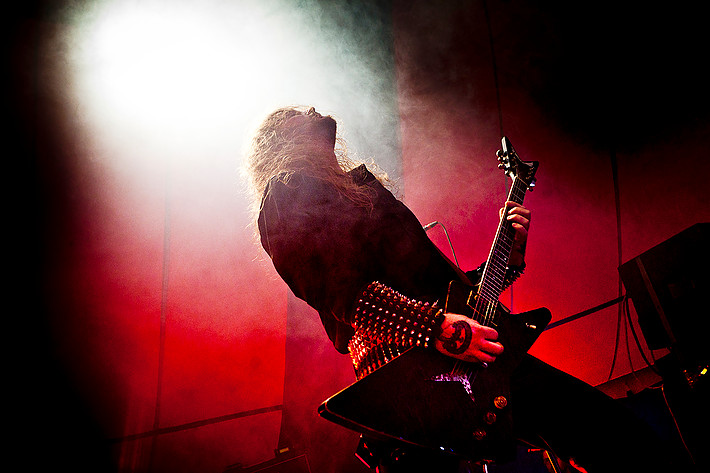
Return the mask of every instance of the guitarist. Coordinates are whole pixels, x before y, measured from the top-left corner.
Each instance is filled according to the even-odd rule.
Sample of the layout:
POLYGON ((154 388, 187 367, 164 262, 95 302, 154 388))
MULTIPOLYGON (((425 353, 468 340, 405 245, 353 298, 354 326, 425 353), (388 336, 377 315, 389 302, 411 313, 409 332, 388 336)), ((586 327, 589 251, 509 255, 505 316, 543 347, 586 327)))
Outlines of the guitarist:
MULTIPOLYGON (((456 280, 475 284, 480 278, 482 267, 464 274, 444 258, 427 236, 414 214, 385 187, 387 178, 349 160, 338 137, 336 120, 311 108, 293 107, 278 109, 268 116, 256 133, 246 162, 258 205, 258 227, 263 246, 279 274, 295 294, 317 310, 327 333, 337 350, 352 357, 357 378, 361 378, 415 344, 420 345, 464 361, 493 363, 504 350, 496 331, 460 314, 446 313, 439 307, 446 297, 449 281, 456 280), (382 310, 379 318, 363 307, 368 303, 386 309, 410 304, 417 307, 417 318, 400 319, 395 310, 382 310)), ((562 458, 573 458, 583 471, 665 471, 661 448, 656 447, 651 435, 612 400, 599 391, 528 355, 511 377, 516 435, 538 446, 543 438, 546 447, 562 458)), ((397 444, 366 439, 368 465, 381 471, 461 471, 466 460, 397 444)), ((504 284, 509 285, 522 274, 531 211, 509 201, 503 211, 516 232, 504 284)))

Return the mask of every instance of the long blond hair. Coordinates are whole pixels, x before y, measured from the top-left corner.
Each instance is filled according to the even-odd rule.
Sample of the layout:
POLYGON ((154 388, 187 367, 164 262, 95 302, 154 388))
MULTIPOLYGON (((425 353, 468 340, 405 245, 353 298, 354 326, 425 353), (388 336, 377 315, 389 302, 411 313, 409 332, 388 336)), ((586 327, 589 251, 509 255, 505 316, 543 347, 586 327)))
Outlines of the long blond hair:
MULTIPOLYGON (((280 108, 269 114, 256 131, 246 158, 246 170, 250 180, 255 205, 259 205, 269 181, 275 178, 288 184, 294 173, 301 173, 328 182, 341 194, 360 206, 371 206, 371 189, 366 186, 360 186, 346 173, 361 164, 349 158, 346 145, 340 137, 336 137, 335 154, 338 166, 324 166, 323 151, 315 151, 308 137, 300 129, 284 126, 288 120, 303 113, 309 107, 297 106, 280 108)), ((387 180, 383 173, 377 179, 387 180)))

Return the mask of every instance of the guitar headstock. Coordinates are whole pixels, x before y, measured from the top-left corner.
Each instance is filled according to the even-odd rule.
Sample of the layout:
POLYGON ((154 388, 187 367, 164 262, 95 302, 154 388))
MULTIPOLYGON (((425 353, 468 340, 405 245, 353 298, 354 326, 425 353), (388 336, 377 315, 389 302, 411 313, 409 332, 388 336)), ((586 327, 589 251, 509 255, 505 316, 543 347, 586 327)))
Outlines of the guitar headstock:
POLYGON ((497 151, 497 155, 499 163, 498 168, 504 170, 506 175, 514 179, 516 178, 523 181, 528 186, 529 190, 533 189, 536 181, 535 176, 539 163, 536 161, 522 161, 517 154, 510 141, 507 137, 502 137, 502 149, 497 151))

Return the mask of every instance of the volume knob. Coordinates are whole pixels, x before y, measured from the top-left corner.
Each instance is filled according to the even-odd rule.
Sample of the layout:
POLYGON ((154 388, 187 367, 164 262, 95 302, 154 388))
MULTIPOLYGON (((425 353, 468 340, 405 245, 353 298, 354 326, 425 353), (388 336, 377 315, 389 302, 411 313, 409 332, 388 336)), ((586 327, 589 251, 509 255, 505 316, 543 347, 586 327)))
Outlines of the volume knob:
POLYGON ((504 409, 508 404, 508 400, 503 396, 497 396, 494 400, 494 406, 499 409, 504 409))
POLYGON ((496 422, 497 418, 496 414, 493 412, 487 412, 484 418, 485 422, 490 425, 496 422))

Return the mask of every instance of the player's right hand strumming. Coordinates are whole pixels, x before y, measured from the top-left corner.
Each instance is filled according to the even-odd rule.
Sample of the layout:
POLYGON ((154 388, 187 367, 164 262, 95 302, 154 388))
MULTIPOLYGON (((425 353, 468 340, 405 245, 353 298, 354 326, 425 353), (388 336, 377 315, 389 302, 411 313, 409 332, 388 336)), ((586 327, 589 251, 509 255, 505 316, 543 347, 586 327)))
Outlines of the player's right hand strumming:
POLYGON ((497 341, 498 337, 497 331, 490 327, 481 325, 468 317, 458 314, 446 313, 441 326, 442 330, 435 342, 436 349, 446 355, 468 362, 492 363, 504 350, 503 346, 497 341))

